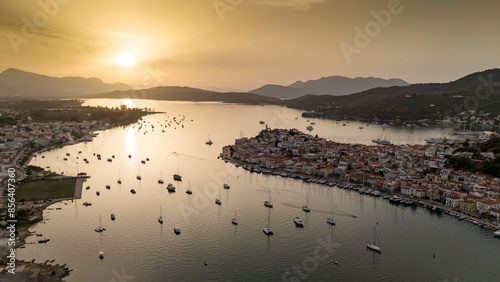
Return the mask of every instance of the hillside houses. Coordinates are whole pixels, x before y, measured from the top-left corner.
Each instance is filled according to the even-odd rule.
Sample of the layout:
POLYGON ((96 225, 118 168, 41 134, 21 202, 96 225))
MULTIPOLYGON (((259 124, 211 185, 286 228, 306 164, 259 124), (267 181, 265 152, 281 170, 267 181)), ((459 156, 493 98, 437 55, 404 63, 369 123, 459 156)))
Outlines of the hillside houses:
POLYGON ((500 179, 490 177, 482 174, 459 171, 446 167, 448 156, 456 156, 463 153, 453 153, 460 144, 454 141, 448 144, 368 146, 368 145, 338 143, 304 133, 297 130, 276 129, 272 130, 262 130, 256 137, 236 139, 234 145, 226 147, 232 152, 231 158, 243 164, 250 164, 265 170, 273 170, 315 178, 324 178, 328 180, 340 179, 347 182, 363 184, 371 188, 390 193, 400 193, 409 197, 430 199, 440 201, 453 208, 484 212, 500 208, 497 204, 500 188, 500 179), (489 201, 466 197, 477 196, 483 199, 492 199, 489 201))

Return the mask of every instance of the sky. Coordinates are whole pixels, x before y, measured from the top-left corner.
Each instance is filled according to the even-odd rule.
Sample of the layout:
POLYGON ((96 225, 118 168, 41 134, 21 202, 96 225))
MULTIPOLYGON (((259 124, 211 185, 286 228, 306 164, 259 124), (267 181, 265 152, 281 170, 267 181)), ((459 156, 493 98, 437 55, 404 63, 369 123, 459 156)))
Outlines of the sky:
POLYGON ((0 71, 12 68, 58 77, 69 76, 97 77, 106 82, 121 82, 146 88, 161 85, 176 85, 221 90, 251 90, 266 84, 288 85, 298 80, 304 81, 329 76, 400 78, 412 83, 453 81, 470 73, 500 67, 500 37, 498 31, 500 24, 500 1, 455 0, 202 0, 17 0, 0 2, 0 71))

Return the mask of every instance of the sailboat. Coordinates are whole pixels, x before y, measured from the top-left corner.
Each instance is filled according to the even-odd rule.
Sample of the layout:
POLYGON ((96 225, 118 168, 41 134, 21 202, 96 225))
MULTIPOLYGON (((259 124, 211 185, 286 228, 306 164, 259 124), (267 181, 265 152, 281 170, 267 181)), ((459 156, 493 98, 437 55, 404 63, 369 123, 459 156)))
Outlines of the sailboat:
POLYGON ((179 169, 176 175, 175 173, 173 176, 173 179, 176 181, 182 181, 182 177, 179 173, 179 169))
POLYGON ((177 235, 181 234, 180 233, 180 228, 174 227, 174 233, 177 235))
POLYGON ((270 236, 268 235, 272 235, 274 234, 272 229, 269 227, 270 223, 270 209, 268 212, 268 224, 264 229, 263 227, 263 231, 266 235, 270 236))
POLYGON ((229 181, 229 177, 227 174, 227 183, 224 183, 223 186, 224 189, 230 189, 229 181))
POLYGON ((175 188, 176 189, 171 183, 169 183, 166 188, 168 191, 169 192, 175 192, 175 188))
POLYGON ((306 206, 305 204, 302 208, 304 212, 305 211, 307 213, 309 213, 311 211, 309 207, 308 206, 308 193, 306 193, 306 206))
POLYGON ((164 182, 162 179, 162 170, 161 172, 161 176, 159 180, 158 178, 158 183, 161 184, 165 183, 164 182))
POLYGON ((190 180, 189 182, 189 186, 187 190, 186 191, 187 194, 191 195, 192 193, 191 189, 190 188, 190 180))
POLYGON ((376 231, 376 227, 375 226, 374 243, 372 244, 368 243, 367 246, 367 248, 371 250, 376 252, 381 253, 380 242, 379 244, 378 236, 376 231), (377 241, 378 242, 378 246, 377 243, 377 241))
POLYGON ((99 253, 99 258, 102 260, 104 258, 104 254, 101 250, 99 253))
POLYGON ((140 166, 139 169, 139 173, 136 178, 139 180, 141 180, 140 171, 140 166))
POLYGON ((160 217, 158 218, 158 222, 161 224, 163 224, 162 212, 162 208, 160 205, 160 217))
POLYGON ((220 187, 219 189, 219 198, 216 199, 215 202, 217 205, 221 205, 221 201, 219 200, 220 196, 220 187))
POLYGON ((331 225, 336 225, 334 220, 333 219, 333 211, 332 209, 332 214, 330 218, 327 218, 327 223, 331 225))
POLYGON ((236 209, 235 212, 235 216, 232 220, 232 224, 234 225, 238 225, 238 223, 236 219, 236 209))
POLYGON ((121 175, 119 170, 119 179, 117 181, 118 185, 119 184, 123 183, 121 181, 121 175))
POLYGON ((269 200, 265 201, 264 204, 266 207, 273 208, 273 203, 271 201, 271 197, 270 188, 269 190, 269 200))
POLYGON ((100 233, 101 232, 105 231, 106 229, 102 227, 101 216, 102 215, 99 215, 99 219, 100 223, 98 227, 98 228, 95 229, 95 231, 100 233))
POLYGON ((208 141, 205 143, 208 145, 212 145, 213 143, 210 139, 210 133, 208 136, 208 141))
POLYGON ((303 228, 304 226, 301 218, 299 217, 295 217, 294 220, 293 220, 296 225, 296 226, 301 227, 303 228))

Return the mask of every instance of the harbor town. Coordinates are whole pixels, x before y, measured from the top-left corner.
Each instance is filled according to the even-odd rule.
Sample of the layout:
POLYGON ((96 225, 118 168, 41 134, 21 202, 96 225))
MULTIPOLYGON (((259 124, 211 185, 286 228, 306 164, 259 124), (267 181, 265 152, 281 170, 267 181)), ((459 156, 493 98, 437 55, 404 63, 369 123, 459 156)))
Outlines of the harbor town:
MULTIPOLYGON (((455 216, 461 220, 467 219, 476 224, 497 230, 500 219, 500 178, 479 173, 474 173, 450 168, 448 164, 451 158, 468 159, 475 157, 474 153, 459 151, 465 141, 446 141, 440 144, 412 145, 385 145, 371 146, 356 144, 346 144, 334 142, 300 132, 296 129, 267 129, 260 132, 256 137, 235 139, 235 144, 223 148, 222 158, 252 172, 296 178, 304 181, 355 190, 360 193, 384 197, 394 203, 414 206, 418 203, 438 213, 444 212, 455 216)), ((499 157, 492 152, 481 152, 480 156, 483 162, 499 157)), ((469 145, 486 141, 479 139, 466 141, 469 145)), ((499 137, 491 136, 492 140, 499 137)))

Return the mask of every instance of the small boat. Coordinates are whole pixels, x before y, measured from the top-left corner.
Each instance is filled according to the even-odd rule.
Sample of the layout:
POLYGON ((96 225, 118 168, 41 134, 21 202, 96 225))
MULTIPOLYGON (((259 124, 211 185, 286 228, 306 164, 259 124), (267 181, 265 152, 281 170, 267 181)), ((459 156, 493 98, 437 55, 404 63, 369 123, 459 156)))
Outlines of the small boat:
POLYGON ((303 205, 302 210, 307 213, 308 213, 312 210, 308 207, 308 194, 306 194, 306 205, 303 205))
POLYGON ((295 217, 293 220, 295 224, 299 227, 304 227, 302 220, 303 219, 298 218, 300 217, 295 217))
POLYGON ((182 181, 182 176, 178 174, 174 174, 173 177, 174 180, 178 181, 182 181))
POLYGON ((378 244, 377 246, 376 242, 378 241, 378 237, 376 229, 376 226, 375 228, 374 238, 374 242, 373 244, 369 243, 367 244, 367 248, 371 250, 376 252, 381 253, 381 249, 379 245, 381 244, 378 244))
POLYGON ((273 208, 273 204, 271 200, 270 188, 269 190, 269 200, 264 201, 264 206, 271 208, 273 208))
POLYGON ((263 121, 258 122, 261 124, 265 124, 265 122, 263 121))
POLYGON ((98 191, 96 191, 96 195, 99 196, 100 194, 100 192, 98 191))
POLYGON ((163 224, 162 212, 162 208, 160 206, 160 215, 158 219, 158 222, 161 224, 163 224))
POLYGON ((83 205, 86 206, 91 206, 92 204, 88 202, 84 202, 83 205))
POLYGON ((115 220, 115 216, 112 212, 111 216, 111 220, 115 220))
POLYGON ((141 180, 142 179, 140 175, 139 174, 136 178, 139 180, 141 180))
POLYGON ((86 190, 89 190, 90 188, 90 186, 88 186, 87 185, 86 190))
POLYGON ((333 209, 332 211, 332 216, 329 218, 327 218, 327 223, 331 225, 336 225, 335 221, 333 219, 333 209))
POLYGON ((130 191, 132 194, 136 194, 136 191, 133 189, 130 190, 130 191))
POLYGON ((235 212, 235 216, 232 220, 232 224, 234 225, 238 225, 238 223, 236 217, 236 209, 235 212))
POLYGON ((51 240, 49 238, 45 238, 41 240, 38 240, 38 243, 46 243, 51 240))
POLYGON ((106 189, 110 189, 110 185, 106 185, 106 189))
POLYGON ((192 190, 190 188, 190 180, 189 182, 189 186, 187 190, 186 189, 186 194, 191 195, 192 194, 192 190))
POLYGON ((220 193, 220 187, 219 190, 219 196, 215 201, 215 202, 217 205, 221 205, 221 201, 219 199, 221 198, 220 193))
POLYGON ((102 259, 104 258, 104 254, 101 250, 99 253, 99 258, 102 259))
POLYGON ((265 226, 267 227, 263 228, 263 232, 267 235, 273 235, 273 231, 269 226, 265 226))
POLYGON ((112 162, 112 159, 110 158, 107 159, 108 162, 112 162))
POLYGON ((166 188, 168 191, 169 192, 175 192, 176 189, 175 186, 174 186, 170 183, 169 183, 166 188))
POLYGON ((500 237, 500 230, 498 230, 494 232, 494 237, 500 237))
POLYGON ((106 229, 102 227, 101 218, 101 216, 99 216, 100 221, 100 225, 94 230, 99 233, 100 233, 106 230, 106 229))
POLYGON ((180 232, 180 228, 174 227, 174 233, 178 235, 179 235, 181 231, 180 232))
POLYGON ((120 179, 118 179, 117 182, 119 184, 121 184, 122 183, 120 179))
POLYGON ((147 162, 145 160, 141 160, 141 163, 144 164, 147 162))
POLYGON ((314 128, 310 125, 305 128, 309 131, 312 131, 314 128))
POLYGON ((367 248, 379 253, 381 253, 381 248, 379 247, 374 244, 367 244, 367 248))
POLYGON ((131 158, 131 155, 129 153, 128 158, 131 158))

